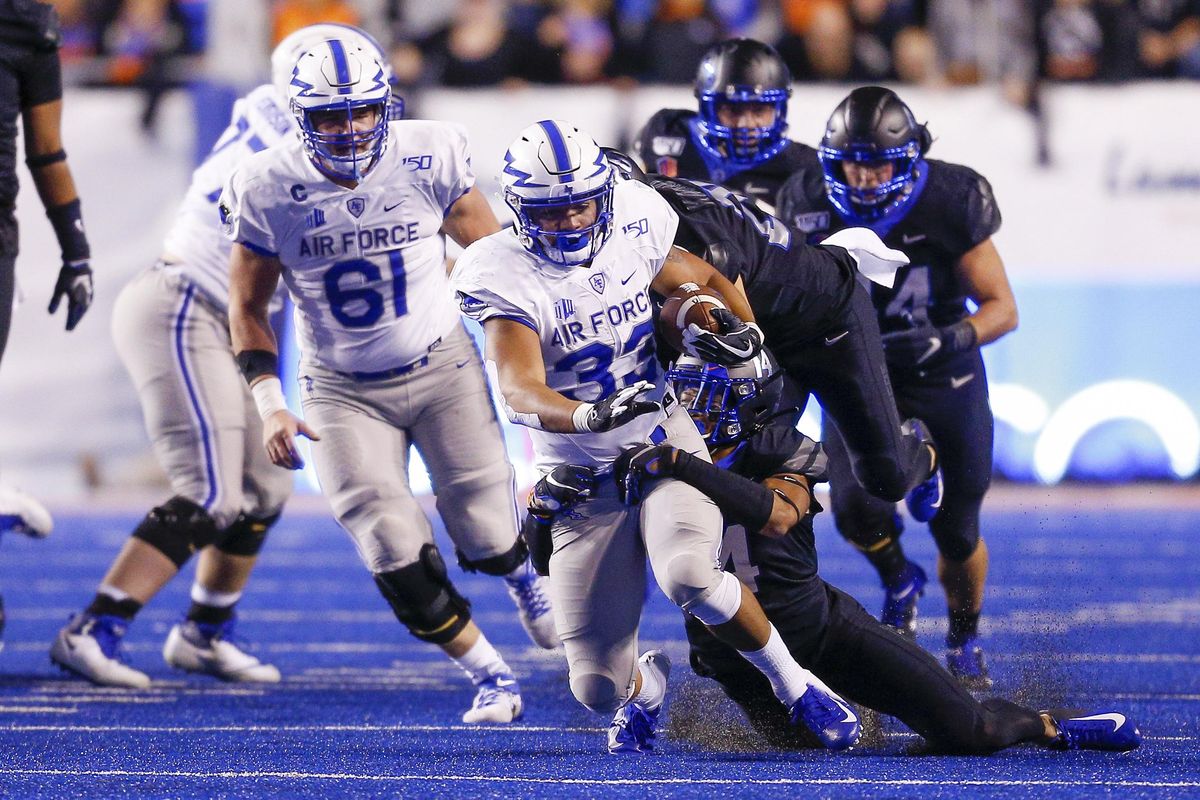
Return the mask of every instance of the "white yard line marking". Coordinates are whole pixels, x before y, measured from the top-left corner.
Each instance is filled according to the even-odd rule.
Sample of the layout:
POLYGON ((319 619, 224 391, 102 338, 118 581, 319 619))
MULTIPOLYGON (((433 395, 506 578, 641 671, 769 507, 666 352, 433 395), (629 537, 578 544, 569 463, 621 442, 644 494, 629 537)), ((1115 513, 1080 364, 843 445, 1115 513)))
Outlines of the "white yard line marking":
POLYGON ((0 775, 29 775, 95 777, 170 777, 208 779, 274 778, 296 780, 349 780, 380 783, 393 782, 499 782, 519 784, 616 785, 656 786, 663 785, 775 785, 914 786, 955 787, 959 786, 1076 787, 1084 786, 1146 788, 1200 788, 1200 781, 1043 780, 1033 779, 1009 780, 967 780, 820 778, 640 778, 618 779, 548 778, 483 775, 378 775, 281 771, 233 771, 211 772, 175 771, 21 769, 0 769, 0 775))

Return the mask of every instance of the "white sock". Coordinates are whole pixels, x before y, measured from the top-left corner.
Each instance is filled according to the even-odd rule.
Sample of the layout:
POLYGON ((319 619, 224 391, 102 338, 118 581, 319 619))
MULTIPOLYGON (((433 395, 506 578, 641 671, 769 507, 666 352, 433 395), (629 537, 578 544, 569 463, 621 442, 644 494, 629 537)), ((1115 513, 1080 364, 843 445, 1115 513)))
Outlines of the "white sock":
POLYGON ((505 576, 505 580, 515 583, 526 578, 529 573, 533 572, 532 564, 528 556, 521 564, 505 576))
POLYGON ((467 652, 460 656, 451 658, 466 673, 473 683, 478 683, 493 675, 512 672, 497 650, 490 643, 481 632, 478 640, 467 652))
POLYGON ((636 702, 648 709, 654 709, 661 705, 665 697, 666 686, 660 675, 655 670, 643 669, 639 666, 638 670, 641 677, 641 688, 634 696, 631 701, 636 702))
POLYGON ((768 642, 762 649, 754 651, 742 651, 741 655, 767 677, 777 698, 789 707, 801 697, 815 677, 794 660, 774 625, 771 625, 768 642))
POLYGON ((242 592, 217 592, 208 589, 195 581, 191 588, 190 597, 193 602, 203 605, 221 608, 227 608, 236 604, 242 596, 242 592))
POLYGON ((101 584, 97 589, 97 594, 103 595, 117 602, 119 602, 131 599, 131 595, 116 587, 108 584, 101 584))

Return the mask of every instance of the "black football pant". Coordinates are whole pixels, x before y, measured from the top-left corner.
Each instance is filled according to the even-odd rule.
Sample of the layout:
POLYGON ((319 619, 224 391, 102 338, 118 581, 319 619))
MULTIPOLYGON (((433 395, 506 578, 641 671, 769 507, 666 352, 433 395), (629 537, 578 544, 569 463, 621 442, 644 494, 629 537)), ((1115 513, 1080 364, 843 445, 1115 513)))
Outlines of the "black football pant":
MULTIPOLYGON (((965 754, 988 754, 1022 742, 1039 741, 1045 729, 1038 713, 997 697, 979 702, 924 649, 878 622, 848 595, 822 581, 827 614, 819 608, 792 608, 787 615, 768 614, 796 659, 845 699, 899 719, 939 751, 965 754)), ((730 698, 741 706, 755 728, 775 747, 815 746, 805 730, 791 725, 785 707, 776 699, 766 678, 731 648, 716 640, 699 622, 686 617, 693 669, 697 674, 717 680, 730 698)))
POLYGON ((0 255, 0 360, 2 360, 10 329, 15 290, 15 256, 7 255, 0 255))
MULTIPOLYGON (((944 496, 941 510, 928 525, 940 552, 948 560, 960 562, 974 554, 980 535, 980 510, 992 476, 994 421, 989 402, 986 371, 978 350, 960 355, 924 373, 892 371, 892 384, 901 416, 919 418, 927 425, 936 444, 944 482, 944 496)), ((882 538, 899 534, 893 518, 895 507, 865 492, 853 478, 851 457, 827 420, 822 435, 829 462, 829 477, 834 520, 841 535, 864 550, 882 538)))
POLYGON ((799 388, 811 392, 819 401, 826 416, 833 419, 842 433, 855 479, 870 495, 892 503, 902 499, 910 489, 928 477, 931 465, 927 450, 907 427, 902 427, 884 356, 875 308, 866 289, 857 283, 851 299, 838 320, 830 326, 825 334, 804 342, 773 341, 768 330, 767 341, 789 377, 799 388))

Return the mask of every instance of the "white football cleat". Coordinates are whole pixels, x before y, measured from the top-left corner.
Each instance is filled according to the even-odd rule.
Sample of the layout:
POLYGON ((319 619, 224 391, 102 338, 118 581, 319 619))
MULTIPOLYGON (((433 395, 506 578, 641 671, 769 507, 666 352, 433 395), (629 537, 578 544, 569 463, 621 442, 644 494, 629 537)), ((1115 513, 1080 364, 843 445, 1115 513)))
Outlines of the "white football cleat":
POLYGON ((493 723, 503 724, 513 722, 520 719, 523 713, 523 703, 517 681, 511 673, 500 673, 491 676, 477 684, 478 690, 471 708, 463 714, 462 721, 470 724, 493 723))
POLYGON ((99 685, 140 689, 149 687, 151 680, 148 675, 127 665, 121 660, 120 645, 128 626, 124 619, 114 616, 96 616, 84 612, 77 615, 59 632, 50 649, 50 660, 61 667, 99 685))
POLYGON ((235 682, 279 683, 281 679, 280 671, 273 665, 264 663, 254 656, 239 648, 231 639, 234 620, 217 625, 206 625, 187 620, 175 625, 170 631, 163 648, 163 657, 168 665, 184 671, 211 675, 221 680, 235 682))
POLYGON ((527 558, 524 574, 517 578, 505 577, 505 583, 509 594, 518 609, 520 622, 530 638, 535 644, 544 649, 554 649, 560 646, 548 593, 547 581, 536 573, 527 558))
POLYGON ((49 534, 53 527, 53 520, 47 509, 38 501, 23 491, 9 486, 0 485, 0 533, 9 530, 25 534, 33 538, 43 538, 49 534))

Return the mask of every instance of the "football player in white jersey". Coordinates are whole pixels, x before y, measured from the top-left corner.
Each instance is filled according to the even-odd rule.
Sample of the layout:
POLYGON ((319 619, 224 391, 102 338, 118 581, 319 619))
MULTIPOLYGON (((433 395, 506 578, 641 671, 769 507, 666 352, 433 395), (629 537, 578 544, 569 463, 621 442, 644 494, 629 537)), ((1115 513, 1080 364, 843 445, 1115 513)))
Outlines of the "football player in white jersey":
MULTIPOLYGON (((650 292, 667 295, 686 282, 712 287, 728 302, 722 335, 691 327, 684 336, 687 348, 724 364, 745 360, 759 351, 763 342, 745 298, 710 264, 672 245, 679 217, 657 193, 639 182, 619 180, 595 141, 568 123, 545 119, 525 129, 508 149, 501 182, 517 223, 468 247, 452 273, 462 310, 484 324, 488 366, 511 420, 530 427, 538 466, 544 473, 565 462, 610 476, 615 459, 626 449, 666 442, 707 461, 708 449, 685 409, 659 387, 650 292)), ((794 660, 749 590, 717 564, 722 528, 721 514, 709 497, 673 478, 621 493, 612 478, 597 483, 590 498, 554 521, 549 569, 554 612, 567 654, 571 691, 585 707, 614 716, 607 741, 611 753, 651 750, 665 695, 669 661, 659 650, 637 656, 637 634, 644 594, 646 556, 662 591, 760 669, 791 713, 831 748, 846 748, 857 739, 860 724, 851 708, 794 660)))
POLYGON ((231 265, 231 327, 234 349, 264 421, 266 449, 275 464, 296 469, 302 464, 294 439, 299 433, 311 439, 317 475, 339 523, 349 532, 383 596, 413 636, 441 647, 479 687, 465 722, 509 722, 522 716, 522 701, 513 673, 471 619, 469 603, 455 589, 406 477, 409 446, 416 445, 429 469, 439 511, 464 568, 504 577, 532 640, 546 648, 558 647, 547 597, 518 536, 512 471, 476 348, 459 315, 445 269, 443 232, 465 246, 500 227, 474 182, 464 128, 436 121, 386 121, 389 89, 379 62, 368 50, 334 38, 302 55, 290 81, 291 108, 302 130, 301 141, 258 154, 240 166, 227 183, 220 205, 228 236, 235 242, 231 265), (300 378, 304 420, 287 411, 277 375, 277 347, 267 319, 269 302, 281 275, 295 304, 302 354, 300 378))
POLYGON ((178 571, 194 552, 201 553, 186 619, 171 629, 162 654, 171 666, 235 681, 278 682, 280 671, 240 649, 231 639, 236 606, 267 533, 278 517, 293 485, 291 473, 270 463, 261 450, 262 424, 235 362, 228 331, 229 257, 232 246, 221 233, 216 201, 231 171, 250 155, 296 136, 297 127, 288 109, 287 89, 296 60, 313 45, 328 38, 351 37, 365 47, 378 47, 359 30, 333 24, 309 26, 288 36, 272 53, 272 83, 259 86, 235 102, 230 124, 195 173, 157 263, 128 284, 119 295, 114 315, 114 336, 119 352, 136 385, 157 458, 170 479, 174 497, 150 512, 120 551, 86 610, 75 616, 57 636, 50 655, 56 663, 99 684, 144 687, 151 679, 118 658, 120 639, 136 614, 178 571))

